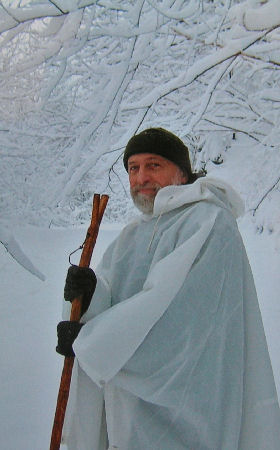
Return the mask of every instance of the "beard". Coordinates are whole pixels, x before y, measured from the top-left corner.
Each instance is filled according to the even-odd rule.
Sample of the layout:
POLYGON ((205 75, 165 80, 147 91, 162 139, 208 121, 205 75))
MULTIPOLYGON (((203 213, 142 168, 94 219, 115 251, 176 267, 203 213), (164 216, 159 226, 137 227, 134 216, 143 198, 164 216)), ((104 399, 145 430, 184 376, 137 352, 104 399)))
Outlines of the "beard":
POLYGON ((145 188, 154 189, 154 195, 148 195, 140 193, 139 190, 144 187, 143 186, 137 185, 130 189, 131 196, 135 206, 143 213, 146 214, 152 214, 154 205, 154 201, 157 193, 161 188, 160 184, 148 183, 146 185, 145 183, 145 188))
POLYGON ((144 214, 152 214, 153 212, 155 198, 157 194, 160 189, 169 185, 179 185, 183 184, 182 181, 182 172, 178 168, 178 172, 174 174, 174 176, 170 179, 168 184, 161 185, 157 183, 152 183, 148 182, 141 185, 136 185, 130 189, 131 196, 135 206, 144 214), (140 192, 139 191, 144 188, 154 190, 154 193, 151 195, 147 195, 140 192))

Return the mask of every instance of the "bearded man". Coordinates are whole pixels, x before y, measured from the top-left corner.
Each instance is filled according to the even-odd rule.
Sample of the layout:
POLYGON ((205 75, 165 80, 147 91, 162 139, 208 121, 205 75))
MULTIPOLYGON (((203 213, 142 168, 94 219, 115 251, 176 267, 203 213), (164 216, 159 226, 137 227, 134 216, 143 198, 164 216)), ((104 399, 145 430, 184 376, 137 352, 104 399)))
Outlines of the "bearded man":
POLYGON ((65 287, 65 299, 70 300, 83 293, 83 315, 80 323, 63 322, 59 324, 57 351, 65 355, 76 355, 74 372, 64 431, 64 441, 70 450, 105 450, 109 449, 132 450, 275 450, 280 448, 280 417, 277 396, 253 279, 236 220, 243 210, 242 202, 232 188, 222 181, 200 176, 192 172, 187 146, 176 136, 161 128, 150 128, 131 138, 124 152, 124 165, 128 173, 133 201, 143 214, 126 227, 106 251, 95 275, 91 269, 69 268, 65 287))

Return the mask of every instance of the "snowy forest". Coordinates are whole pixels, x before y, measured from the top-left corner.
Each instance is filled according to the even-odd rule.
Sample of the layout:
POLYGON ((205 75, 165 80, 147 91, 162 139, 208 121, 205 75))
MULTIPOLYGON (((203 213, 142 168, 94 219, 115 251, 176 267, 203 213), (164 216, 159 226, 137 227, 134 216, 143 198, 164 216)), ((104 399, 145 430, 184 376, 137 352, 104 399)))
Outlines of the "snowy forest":
POLYGON ((108 244, 136 212, 130 198, 126 172, 122 164, 122 156, 126 143, 132 135, 152 126, 160 126, 174 132, 188 145, 194 170, 205 170, 208 175, 223 179, 233 186, 245 202, 245 215, 238 222, 254 275, 277 388, 280 395, 280 369, 279 346, 280 334, 279 278, 280 253, 280 0, 0 0, 0 194, 0 238, 1 310, 0 345, 1 353, 1 404, 6 406, 0 409, 0 447, 6 450, 45 450, 48 446, 61 368, 61 360, 55 352, 57 323, 61 317, 61 300, 69 253, 83 241, 90 220, 93 192, 110 195, 94 256, 94 267, 108 244))
POLYGON ((68 226, 86 223, 89 219, 93 192, 109 193, 111 200, 105 216, 108 221, 126 220, 132 214, 125 173, 120 158, 128 139, 135 133, 151 126, 161 126, 179 135, 189 147, 194 167, 225 178, 236 188, 246 202, 246 210, 259 232, 280 233, 279 202, 280 160, 279 156, 280 86, 280 13, 279 0, 216 1, 206 0, 137 0, 131 1, 103 0, 2 0, 0 10, 0 46, 1 82, 0 86, 1 220, 45 226, 68 226))

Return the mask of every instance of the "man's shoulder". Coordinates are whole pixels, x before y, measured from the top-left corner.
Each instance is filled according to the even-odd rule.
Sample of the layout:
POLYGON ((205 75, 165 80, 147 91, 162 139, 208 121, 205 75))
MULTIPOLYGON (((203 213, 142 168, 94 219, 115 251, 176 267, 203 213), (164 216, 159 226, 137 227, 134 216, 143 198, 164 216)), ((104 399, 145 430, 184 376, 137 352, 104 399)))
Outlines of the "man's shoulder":
POLYGON ((218 240, 235 239, 240 240, 240 235, 236 219, 230 210, 226 208, 210 202, 204 201, 199 201, 183 208, 180 215, 178 215, 178 225, 177 229, 179 241, 185 239, 194 234, 200 229, 210 223, 213 224, 211 232, 212 237, 216 236, 218 240))
MULTIPOLYGON (((219 220, 226 219, 234 223, 236 222, 236 218, 230 209, 221 203, 220 204, 203 199, 197 201, 183 205, 179 208, 177 210, 182 212, 185 215, 199 218, 201 220, 205 221, 209 220, 209 217, 215 215, 219 220)), ((175 208, 174 213, 177 212, 175 208)))
POLYGON ((190 185, 168 186, 159 191, 155 200, 154 214, 159 215, 164 212, 175 210, 178 208, 192 209, 196 212, 197 208, 200 211, 207 211, 222 208, 221 210, 227 210, 236 218, 242 215, 244 211, 243 202, 233 188, 224 181, 205 177, 190 185))

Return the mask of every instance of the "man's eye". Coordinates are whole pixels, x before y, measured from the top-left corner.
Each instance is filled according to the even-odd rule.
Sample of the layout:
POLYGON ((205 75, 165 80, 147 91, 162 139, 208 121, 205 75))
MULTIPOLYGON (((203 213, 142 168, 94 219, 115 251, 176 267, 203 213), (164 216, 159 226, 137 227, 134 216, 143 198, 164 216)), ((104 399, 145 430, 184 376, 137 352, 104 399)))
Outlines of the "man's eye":
POLYGON ((134 172, 137 170, 137 166, 130 166, 129 169, 129 173, 134 172))

